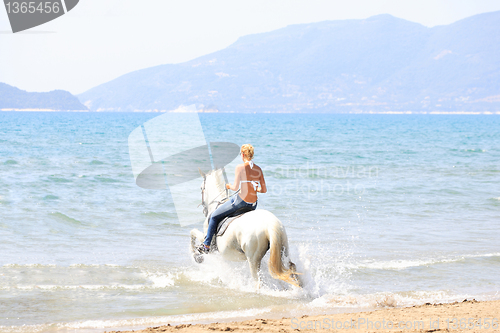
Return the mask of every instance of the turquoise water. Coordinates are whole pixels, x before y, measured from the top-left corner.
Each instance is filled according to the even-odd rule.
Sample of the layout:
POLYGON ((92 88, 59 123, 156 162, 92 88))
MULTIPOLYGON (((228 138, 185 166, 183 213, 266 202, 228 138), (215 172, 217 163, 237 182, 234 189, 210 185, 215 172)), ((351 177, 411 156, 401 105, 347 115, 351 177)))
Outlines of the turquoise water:
POLYGON ((465 298, 500 299, 500 246, 500 116, 260 114, 199 114, 207 140, 254 144, 256 151, 255 162, 264 169, 269 192, 259 197, 259 208, 270 210, 284 223, 289 237, 292 258, 303 273, 306 284, 302 291, 273 281, 264 264, 263 287, 256 292, 246 263, 226 263, 215 255, 201 265, 194 264, 189 252, 189 232, 194 226, 182 227, 176 222, 173 203, 168 191, 142 189, 135 185, 128 153, 128 137, 132 130, 158 115, 145 113, 32 113, 0 112, 0 331, 15 332, 82 330, 89 331, 125 327, 142 327, 171 322, 217 321, 255 316, 278 316, 319 311, 347 311, 391 305, 403 306, 435 301, 446 302, 465 298))

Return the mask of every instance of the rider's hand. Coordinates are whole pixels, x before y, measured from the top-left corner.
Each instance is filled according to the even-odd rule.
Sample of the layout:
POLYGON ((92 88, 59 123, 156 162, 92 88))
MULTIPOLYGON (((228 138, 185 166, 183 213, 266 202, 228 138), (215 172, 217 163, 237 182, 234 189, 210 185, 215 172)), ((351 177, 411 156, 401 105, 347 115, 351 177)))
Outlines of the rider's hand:
POLYGON ((225 185, 226 189, 230 189, 230 184, 227 184, 225 185))
POLYGON ((257 192, 261 192, 262 189, 259 185, 257 188, 257 192))

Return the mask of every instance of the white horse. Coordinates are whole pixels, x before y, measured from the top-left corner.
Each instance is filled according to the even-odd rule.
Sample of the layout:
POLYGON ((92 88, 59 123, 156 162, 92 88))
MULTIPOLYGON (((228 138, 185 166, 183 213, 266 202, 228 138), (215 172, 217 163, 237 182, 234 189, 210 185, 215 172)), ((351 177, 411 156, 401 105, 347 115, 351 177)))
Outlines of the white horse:
MULTIPOLYGON (((216 245, 217 249, 225 259, 233 261, 248 261, 252 275, 259 288, 260 284, 259 270, 262 259, 268 250, 270 250, 269 270, 272 276, 296 286, 301 286, 301 281, 294 265, 288 258, 288 240, 284 226, 276 216, 267 210, 258 209, 246 213, 232 222, 222 236, 214 235, 212 245, 216 245), (288 268, 283 261, 288 261, 288 268)), ((209 217, 219 204, 229 198, 225 185, 224 169, 216 169, 206 174, 199 170, 204 179, 202 186, 202 203, 206 218, 204 224, 204 234, 195 228, 191 232, 191 249, 197 262, 201 262, 204 258, 197 258, 196 241, 202 242, 208 230, 209 217)))

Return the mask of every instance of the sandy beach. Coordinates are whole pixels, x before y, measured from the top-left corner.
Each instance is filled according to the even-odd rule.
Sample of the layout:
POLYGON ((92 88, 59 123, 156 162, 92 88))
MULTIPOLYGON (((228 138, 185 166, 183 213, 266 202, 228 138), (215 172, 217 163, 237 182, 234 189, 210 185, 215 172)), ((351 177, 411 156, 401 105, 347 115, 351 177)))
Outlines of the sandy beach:
POLYGON ((378 332, 435 332, 439 331, 448 332, 500 332, 499 326, 500 312, 500 301, 487 301, 479 302, 475 300, 465 300, 460 302, 441 304, 433 304, 427 303, 423 305, 403 308, 388 308, 367 312, 349 313, 276 319, 257 319, 234 322, 190 325, 186 324, 174 326, 169 325, 150 328, 138 331, 121 331, 121 333, 132 332, 148 333, 153 332, 204 332, 223 331, 246 332, 287 332, 310 331, 324 332, 335 331, 378 332))

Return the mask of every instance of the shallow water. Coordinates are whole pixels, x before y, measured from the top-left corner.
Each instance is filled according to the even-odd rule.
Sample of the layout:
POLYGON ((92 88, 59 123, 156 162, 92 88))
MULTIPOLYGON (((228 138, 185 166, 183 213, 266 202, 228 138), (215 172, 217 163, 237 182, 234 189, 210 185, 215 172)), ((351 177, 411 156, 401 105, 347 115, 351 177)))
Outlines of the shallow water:
POLYGON ((254 144, 256 151, 255 162, 263 167, 270 192, 259 197, 259 208, 270 210, 285 224, 291 248, 291 255, 307 283, 302 291, 274 281, 263 264, 263 287, 256 292, 246 263, 226 263, 217 256, 209 257, 203 265, 194 264, 189 253, 189 232, 193 226, 180 227, 169 191, 141 189, 135 185, 128 153, 128 137, 132 130, 158 115, 119 113, 88 114, 80 113, 29 113, 1 112, 0 120, 0 330, 8 332, 62 331, 76 328, 86 332, 101 328, 138 327, 174 322, 218 321, 256 316, 279 316, 318 311, 349 311, 391 305, 403 306, 435 301, 444 302, 467 298, 500 299, 500 282, 497 277, 500 266, 500 118, 496 116, 395 115, 199 114, 207 140, 254 144))

